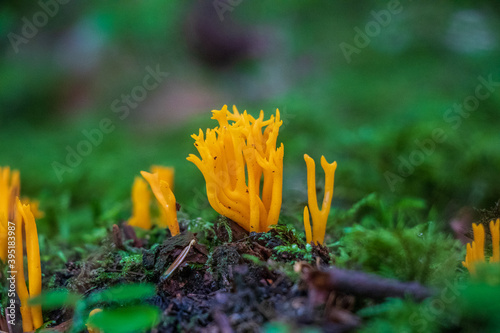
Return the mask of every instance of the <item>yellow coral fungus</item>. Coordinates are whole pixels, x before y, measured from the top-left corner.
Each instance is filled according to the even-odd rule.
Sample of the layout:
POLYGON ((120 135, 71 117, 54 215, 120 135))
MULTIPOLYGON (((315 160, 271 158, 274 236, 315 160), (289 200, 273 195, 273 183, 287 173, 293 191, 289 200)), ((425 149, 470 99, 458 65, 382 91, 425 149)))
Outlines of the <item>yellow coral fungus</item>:
POLYGON ((15 268, 12 272, 16 280, 16 290, 21 303, 20 310, 23 321, 23 331, 31 331, 42 326, 43 322, 42 311, 41 306, 28 306, 28 298, 35 297, 41 294, 42 281, 39 249, 37 229, 34 217, 29 205, 23 205, 18 198, 17 201, 16 212, 14 213, 15 235, 15 268), (26 254, 28 265, 28 276, 29 292, 26 286, 24 270, 23 241, 25 239, 26 247, 26 254), (23 235, 23 227, 24 225, 25 235, 23 235))
POLYGON ((16 288, 17 294, 21 303, 20 310, 23 321, 23 331, 29 331, 33 330, 33 325, 31 312, 27 304, 29 297, 28 288, 26 287, 24 271, 23 244, 23 225, 22 208, 19 204, 15 213, 14 212, 15 235, 15 270, 11 275, 15 274, 16 288))
POLYGON ((168 226, 172 236, 179 234, 179 227, 177 219, 176 199, 169 185, 166 181, 162 180, 161 181, 158 173, 152 174, 141 170, 141 174, 146 180, 149 184, 158 202, 166 217, 166 225, 162 225, 162 227, 168 226))
MULTIPOLYGON (((12 276, 15 276, 16 286, 16 290, 21 303, 20 310, 23 320, 23 331, 27 332, 40 327, 43 323, 42 311, 40 306, 28 306, 28 298, 40 295, 41 291, 41 271, 40 258, 37 229, 34 215, 29 204, 23 205, 19 199, 20 187, 20 178, 19 171, 15 170, 11 171, 9 167, 0 168, 0 259, 5 262, 7 258, 12 276), (26 286, 24 270, 24 242, 26 245, 26 256, 28 260, 28 270, 29 292, 26 286)), ((39 214, 38 203, 36 203, 35 212, 39 214)))
POLYGON ((195 164, 202 173, 205 179, 208 200, 212 207, 220 214, 230 218, 248 231, 263 232, 268 231, 270 226, 277 224, 281 208, 282 198, 283 162, 284 148, 282 144, 276 149, 276 143, 282 121, 278 110, 276 116, 272 115, 270 119, 264 121, 264 114, 261 110, 259 117, 255 118, 245 112, 241 115, 234 105, 232 114, 225 105, 221 110, 212 110, 212 119, 218 120, 219 126, 212 129, 207 129, 205 136, 201 128, 198 135, 193 134, 195 145, 201 157, 190 154, 187 160, 195 164))
MULTIPOLYGON (((26 254, 28 263, 28 271, 29 293, 30 297, 35 297, 40 295, 42 290, 42 278, 38 237, 37 228, 34 216, 29 205, 22 205, 20 201, 18 200, 19 209, 22 210, 22 215, 24 223, 25 229, 26 254)), ((34 328, 37 329, 43 324, 42 310, 40 305, 31 307, 31 312, 34 328)))
POLYGON ((133 184, 132 193, 132 197, 133 209, 132 216, 128 222, 129 225, 139 227, 143 229, 151 229, 151 224, 150 209, 151 195, 149 191, 147 182, 140 177, 136 177, 133 184))
MULTIPOLYGON (((486 262, 484 251, 485 245, 485 232, 484 227, 481 223, 480 225, 473 223, 473 231, 474 241, 467 244, 465 261, 462 262, 463 266, 467 268, 471 274, 475 274, 476 270, 476 264, 486 262)), ((495 221, 491 220, 489 226, 492 238, 492 255, 489 259, 489 263, 496 263, 500 262, 500 218, 495 221)))
POLYGON ((334 187, 334 176, 337 165, 336 162, 329 164, 323 155, 321 158, 321 164, 325 174, 325 191, 321 211, 318 207, 316 192, 315 167, 315 163, 313 159, 306 154, 304 156, 307 167, 308 202, 308 207, 304 207, 304 223, 306 234, 307 243, 313 242, 314 244, 318 243, 322 244, 324 240, 326 225, 330 209, 334 187), (313 225, 311 230, 309 211, 312 217, 313 225))

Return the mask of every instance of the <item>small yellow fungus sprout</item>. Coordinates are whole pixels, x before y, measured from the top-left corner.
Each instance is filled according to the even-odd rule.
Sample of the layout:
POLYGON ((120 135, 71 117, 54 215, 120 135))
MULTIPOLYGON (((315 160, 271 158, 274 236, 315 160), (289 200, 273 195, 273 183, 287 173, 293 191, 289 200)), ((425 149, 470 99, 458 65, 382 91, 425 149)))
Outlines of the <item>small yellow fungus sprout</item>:
POLYGON ((149 184, 162 210, 166 217, 164 221, 166 225, 160 225, 165 228, 167 225, 173 237, 179 233, 179 227, 177 217, 176 200, 174 195, 169 185, 166 181, 160 179, 159 173, 149 173, 145 171, 141 171, 141 174, 146 180, 149 184))
POLYGON ((225 105, 221 110, 212 110, 212 119, 218 120, 219 126, 212 129, 207 129, 206 134, 200 129, 199 134, 191 135, 195 140, 195 145, 200 155, 201 159, 197 155, 190 154, 187 160, 195 164, 202 173, 206 182, 207 197, 211 206, 220 214, 230 218, 248 231, 263 232, 268 231, 271 225, 277 224, 281 208, 282 200, 283 161, 284 149, 283 144, 276 149, 276 143, 282 121, 278 110, 276 116, 272 115, 270 119, 264 121, 264 114, 261 110, 259 117, 255 118, 245 112, 241 115, 234 105, 232 114, 225 105))
POLYGON ((151 197, 150 191, 147 183, 143 178, 139 177, 135 177, 132 190, 132 195, 133 209, 132 216, 128 222, 129 225, 139 227, 143 229, 150 229, 151 227, 150 207, 151 197))
MULTIPOLYGON (((87 322, 86 326, 89 333, 101 333, 101 330, 100 330, 92 325, 88 323, 87 322)), ((97 313, 102 312, 103 310, 99 308, 94 308, 89 314, 88 319, 89 319, 97 313)))
POLYGON ((17 199, 17 209, 14 214, 15 234, 15 268, 11 273, 15 276, 17 293, 21 303, 20 310, 23 321, 23 332, 35 330, 42 326, 43 322, 42 310, 40 305, 32 306, 28 306, 28 299, 40 295, 42 287, 42 279, 38 238, 37 229, 34 217, 29 205, 23 205, 19 199, 17 199), (28 277, 29 291, 26 285, 24 271, 23 240, 25 240, 26 246, 26 254, 28 266, 28 277), (24 225, 25 235, 23 235, 23 227, 24 225))
MULTIPOLYGON (((485 241, 485 232, 484 227, 481 223, 480 225, 473 223, 473 229, 474 241, 467 244, 465 261, 462 262, 463 266, 467 268, 470 273, 474 275, 476 271, 475 267, 477 263, 482 263, 486 262, 484 253, 485 241)), ((489 263, 496 263, 500 262, 500 218, 495 221, 491 220, 489 226, 492 237, 492 246, 493 250, 492 255, 489 259, 489 263)))
POLYGON ((334 187, 334 175, 338 164, 335 162, 328 164, 324 156, 321 157, 321 164, 325 174, 325 191, 321 210, 319 210, 316 192, 315 167, 315 163, 313 159, 306 154, 304 156, 307 167, 308 204, 304 209, 304 224, 306 235, 307 243, 315 243, 323 244, 327 221, 330 210, 334 187), (312 217, 313 223, 312 233, 311 228, 309 210, 312 217))

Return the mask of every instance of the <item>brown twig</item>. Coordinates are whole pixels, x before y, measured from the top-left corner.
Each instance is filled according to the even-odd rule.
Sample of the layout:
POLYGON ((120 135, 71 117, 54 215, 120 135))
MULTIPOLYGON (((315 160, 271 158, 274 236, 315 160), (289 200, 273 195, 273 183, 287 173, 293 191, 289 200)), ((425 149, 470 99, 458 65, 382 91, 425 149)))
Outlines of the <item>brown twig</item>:
POLYGON ((331 268, 325 271, 314 270, 307 272, 306 279, 311 287, 319 291, 329 292, 334 291, 341 292, 355 296, 366 297, 374 299, 383 299, 389 297, 402 297, 408 295, 419 301, 431 296, 435 293, 432 290, 416 282, 403 282, 393 279, 385 278, 375 275, 357 271, 331 268))

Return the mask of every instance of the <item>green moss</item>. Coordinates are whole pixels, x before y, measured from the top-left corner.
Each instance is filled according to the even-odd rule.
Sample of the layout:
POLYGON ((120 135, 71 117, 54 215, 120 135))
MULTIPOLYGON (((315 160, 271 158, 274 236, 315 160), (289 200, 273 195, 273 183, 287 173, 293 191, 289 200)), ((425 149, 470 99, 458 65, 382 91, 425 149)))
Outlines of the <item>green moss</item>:
POLYGON ((136 272, 141 270, 142 268, 142 254, 134 254, 127 256, 123 257, 120 261, 120 265, 122 265, 123 274, 125 275, 126 274, 130 271, 134 271, 136 272))
MULTIPOLYGON (((278 255, 287 254, 296 259, 311 262, 313 261, 313 257, 311 251, 312 247, 309 243, 304 246, 300 246, 296 244, 292 244, 290 245, 276 246, 274 249, 278 255)), ((272 255, 274 259, 278 259, 276 255, 272 255)))
POLYGON ((357 225, 347 230, 347 234, 341 241, 342 246, 337 261, 337 265, 353 268, 360 268, 365 271, 374 272, 389 277, 405 281, 418 281, 425 284, 438 285, 455 274, 457 268, 463 258, 463 251, 459 242, 436 230, 434 224, 430 222, 410 228, 384 229, 380 228, 373 230, 357 225))
POLYGON ((99 267, 93 271, 93 278, 95 281, 96 285, 112 285, 116 280, 120 279, 123 275, 123 273, 119 272, 109 272, 103 267, 99 267))
POLYGON ((435 320, 437 316, 431 314, 432 304, 430 299, 421 303, 416 303, 410 300, 398 299, 389 299, 383 303, 363 309, 356 313, 363 318, 364 322, 363 328, 358 332, 367 333, 396 333, 439 332, 439 323, 435 320))

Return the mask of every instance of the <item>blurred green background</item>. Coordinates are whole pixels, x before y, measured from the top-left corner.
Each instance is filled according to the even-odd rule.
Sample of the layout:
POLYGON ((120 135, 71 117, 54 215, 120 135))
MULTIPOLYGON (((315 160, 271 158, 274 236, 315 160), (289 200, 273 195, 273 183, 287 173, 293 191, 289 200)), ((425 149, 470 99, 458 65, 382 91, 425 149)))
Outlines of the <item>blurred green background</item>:
MULTIPOLYGON (((284 215, 299 217, 307 198, 303 154, 338 162, 332 215, 374 192, 389 205, 403 198, 415 198, 424 203, 423 216, 432 211, 443 228, 462 207, 490 207, 498 200, 500 157, 499 113, 500 99, 500 3, 493 1, 458 1, 454 2, 410 1, 173 1, 49 1, 4 1, 0 12, 1 52, 0 61, 0 163, 21 170, 23 195, 39 199, 46 216, 39 224, 43 234, 69 241, 81 241, 84 233, 130 216, 130 190, 134 177, 154 163, 176 167, 176 198, 191 218, 213 214, 205 198, 203 176, 185 157, 195 151, 191 134, 216 125, 209 112, 229 104, 256 115, 262 109, 268 118, 278 107, 284 121, 280 137, 285 146, 284 215), (456 113, 453 108, 464 104, 473 111, 456 113), (89 153, 79 159, 69 153, 79 149, 89 153), (96 130, 104 120, 108 132, 96 130), (90 133, 95 143, 88 146, 86 134, 90 133), (487 88, 478 77, 493 81, 487 88), (488 98, 476 99, 477 89, 488 98), (432 136, 438 130, 440 143, 432 136)), ((318 185, 323 176, 318 164, 318 185)))

